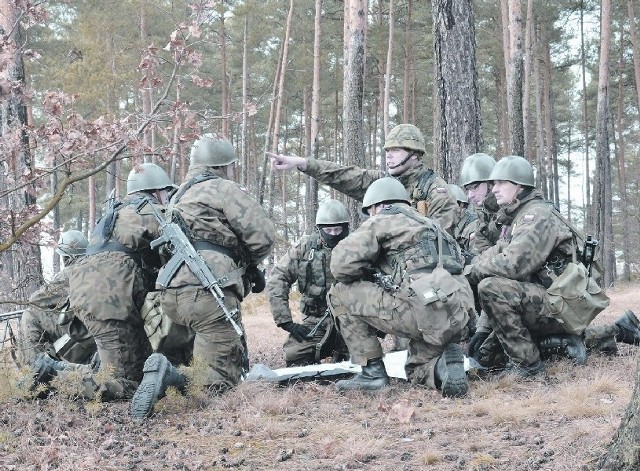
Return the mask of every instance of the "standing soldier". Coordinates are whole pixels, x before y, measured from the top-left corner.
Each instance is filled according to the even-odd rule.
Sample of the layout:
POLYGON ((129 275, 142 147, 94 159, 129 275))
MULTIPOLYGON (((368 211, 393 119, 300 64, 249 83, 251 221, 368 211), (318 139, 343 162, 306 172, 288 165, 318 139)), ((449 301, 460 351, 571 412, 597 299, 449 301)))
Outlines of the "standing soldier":
MULTIPOLYGON (((185 181, 171 198, 166 217, 181 225, 194 248, 198 251, 217 280, 224 296, 224 305, 238 326, 242 325, 240 303, 251 291, 258 292, 264 289, 264 277, 258 266, 270 252, 275 238, 275 227, 262 207, 243 189, 234 182, 236 155, 231 142, 214 134, 206 134, 195 141, 191 150, 190 165, 185 181)), ((207 366, 207 374, 204 385, 210 391, 221 392, 235 386, 241 379, 243 368, 243 358, 247 353, 241 338, 212 293, 204 287, 186 264, 181 264, 174 274, 162 269, 158 277, 158 285, 166 287, 161 298, 163 312, 175 323, 190 327, 195 333, 193 358, 203 360, 207 366)), ((157 400, 164 396, 168 386, 184 387, 186 379, 161 353, 153 353, 144 363, 144 377, 131 402, 130 411, 133 416, 141 418, 150 415, 157 400)))
POLYGON ((316 363, 328 356, 333 356, 333 361, 341 361, 348 358, 348 353, 341 336, 336 330, 331 317, 326 315, 327 310, 326 295, 328 290, 335 281, 330 270, 332 249, 349 234, 349 215, 345 206, 339 200, 329 199, 321 204, 316 215, 316 230, 309 236, 304 237, 294 245, 272 270, 267 286, 272 314, 276 324, 290 334, 284 346, 286 366, 302 366, 316 363), (300 307, 303 318, 302 324, 294 323, 289 305, 289 292, 296 281, 302 295, 300 307))
POLYGON ((51 379, 57 372, 74 369, 83 373, 87 397, 99 391, 103 401, 118 400, 131 398, 142 378, 142 368, 145 360, 152 350, 144 330, 140 309, 147 293, 153 287, 157 271, 162 264, 159 255, 151 249, 150 243, 159 237, 159 224, 156 214, 162 211, 162 205, 166 203, 169 193, 175 186, 164 170, 153 163, 145 163, 135 167, 130 173, 127 182, 127 196, 121 201, 112 201, 104 216, 99 220, 92 234, 86 257, 72 266, 69 273, 70 305, 76 314, 85 324, 96 341, 100 363, 100 369, 108 372, 109 378, 100 383, 90 368, 44 359, 46 363, 38 368, 37 379, 44 382, 51 379))
MULTIPOLYGON (((417 126, 409 124, 402 124, 393 128, 387 136, 385 142, 387 175, 395 177, 402 183, 408 194, 411 204, 424 216, 437 220, 445 230, 452 234, 456 223, 457 205, 447 186, 446 182, 424 164, 425 145, 424 138, 417 126)), ((385 175, 377 170, 367 170, 353 166, 344 166, 327 161, 268 153, 274 168, 281 170, 297 169, 325 184, 361 202, 368 186, 385 175)))
POLYGON ((61 256, 64 267, 52 280, 37 291, 29 298, 30 307, 23 313, 20 322, 20 329, 18 357, 21 365, 32 365, 39 354, 49 353, 55 356, 59 355, 69 362, 78 363, 88 363, 96 351, 96 345, 85 327, 69 308, 69 284, 68 279, 69 267, 84 257, 88 242, 82 231, 70 230, 61 234, 55 251, 61 256))
POLYGON ((435 221, 425 217, 409 206, 405 188, 395 178, 382 178, 371 184, 364 195, 362 210, 371 217, 334 249, 331 265, 331 270, 337 282, 329 292, 328 302, 336 323, 348 347, 352 362, 362 365, 362 372, 349 380, 338 381, 337 390, 380 390, 390 383, 382 359, 383 350, 377 336, 380 331, 409 339, 408 357, 405 366, 407 378, 413 383, 441 390, 444 397, 457 397, 466 395, 468 385, 463 362, 464 356, 459 344, 473 307, 473 297, 468 283, 462 273, 464 262, 454 239, 435 221), (367 279, 372 269, 377 273, 373 277, 376 282, 367 279))

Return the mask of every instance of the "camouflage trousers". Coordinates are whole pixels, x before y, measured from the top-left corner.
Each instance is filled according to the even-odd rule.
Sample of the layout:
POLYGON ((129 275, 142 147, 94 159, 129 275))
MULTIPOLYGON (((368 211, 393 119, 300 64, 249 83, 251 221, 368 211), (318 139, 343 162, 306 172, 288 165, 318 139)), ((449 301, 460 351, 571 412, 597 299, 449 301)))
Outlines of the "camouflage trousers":
POLYGON ((77 316, 86 326, 96 342, 100 363, 99 373, 103 371, 107 380, 91 378, 102 391, 102 401, 126 400, 132 397, 143 375, 144 362, 151 353, 151 346, 146 335, 140 313, 146 295, 149 289, 147 277, 141 268, 126 254, 118 252, 106 252, 86 257, 71 267, 69 279, 71 306, 77 316))
POLYGON ((435 374, 435 366, 438 359, 448 344, 460 340, 469 315, 465 312, 460 319, 450 319, 446 313, 432 310, 420 303, 417 298, 402 291, 392 293, 384 290, 376 284, 368 281, 360 281, 348 284, 339 283, 333 286, 328 295, 328 304, 351 355, 351 362, 365 366, 368 360, 383 357, 383 350, 376 333, 381 332, 409 339, 408 356, 405 366, 406 377, 413 383, 436 389, 435 374), (431 326, 439 326, 435 330, 431 326))
MULTIPOLYGON (((211 293, 201 287, 189 286, 181 288, 170 288, 163 291, 161 300, 163 312, 175 323, 186 327, 196 335, 193 341, 193 359, 205 362, 207 370, 203 385, 213 391, 224 391, 236 385, 240 382, 242 374, 242 364, 244 349, 240 338, 211 293)), ((225 305, 229 311, 238 310, 234 320, 241 326, 240 304, 233 292, 224 289, 225 305)))
POLYGON ((614 354, 618 351, 616 343, 616 338, 619 334, 619 328, 614 324, 606 324, 604 325, 591 325, 586 328, 583 335, 586 347, 591 352, 597 352, 609 354, 614 354))
POLYGON ((553 318, 546 315, 544 304, 545 289, 541 286, 531 283, 518 281, 500 277, 490 277, 481 281, 478 285, 478 295, 482 309, 486 314, 493 331, 480 348, 481 360, 486 365, 483 355, 490 351, 495 352, 498 342, 506 354, 513 362, 519 365, 531 365, 540 359, 540 354, 535 341, 539 337, 550 334, 565 332, 561 324, 553 318))
MULTIPOLYGON (((301 366, 319 363, 323 359, 331 356, 333 361, 340 361, 347 360, 349 356, 348 350, 340 334, 335 327, 331 318, 326 317, 311 339, 300 342, 290 335, 288 337, 283 346, 287 366, 301 366)), ((322 317, 307 316, 303 319, 302 324, 310 329, 314 329, 322 317)))
POLYGON ((78 324, 82 327, 84 335, 78 336, 69 323, 62 325, 58 322, 59 313, 55 311, 48 311, 29 309, 23 313, 20 323, 20 335, 18 341, 18 360, 21 365, 31 365, 39 353, 48 352, 55 356, 54 343, 66 334, 70 336, 73 344, 62 357, 66 361, 72 363, 88 363, 96 351, 96 346, 94 341, 88 333, 87 329, 78 319, 74 319, 74 327, 78 324))

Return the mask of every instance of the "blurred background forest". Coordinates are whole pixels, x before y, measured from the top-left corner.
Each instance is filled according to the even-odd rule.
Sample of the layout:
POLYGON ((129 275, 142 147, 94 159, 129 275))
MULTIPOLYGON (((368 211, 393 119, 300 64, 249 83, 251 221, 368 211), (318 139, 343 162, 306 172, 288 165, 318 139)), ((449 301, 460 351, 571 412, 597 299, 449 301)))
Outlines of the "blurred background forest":
POLYGON ((53 252, 41 263, 41 248, 52 245, 64 229, 91 230, 110 192, 123 196, 127 174, 134 164, 152 161, 164 167, 178 184, 186 172, 191 142, 202 132, 219 132, 232 140, 239 156, 237 180, 269 210, 279 230, 276 259, 289 244, 311 228, 318 202, 331 194, 300 173, 272 173, 264 151, 296 154, 373 168, 382 166, 384 134, 397 123, 415 123, 426 135, 428 162, 451 183, 456 183, 461 161, 472 152, 485 152, 497 158, 512 154, 524 155, 534 165, 538 185, 574 224, 600 239, 603 259, 608 270, 607 284, 637 276, 640 261, 639 164, 640 57, 636 16, 638 1, 584 0, 431 0, 266 0, 256 1, 84 0, 46 1, 0 0, 2 34, 0 92, 2 120, 0 131, 0 271, 5 281, 0 300, 23 300, 42 282, 43 266, 60 267, 53 252))

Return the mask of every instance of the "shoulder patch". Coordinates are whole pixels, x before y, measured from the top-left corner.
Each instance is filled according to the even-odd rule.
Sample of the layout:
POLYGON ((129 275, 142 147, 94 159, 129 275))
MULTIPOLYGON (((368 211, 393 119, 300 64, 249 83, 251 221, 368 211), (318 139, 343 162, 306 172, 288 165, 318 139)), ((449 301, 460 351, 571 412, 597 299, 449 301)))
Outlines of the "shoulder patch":
POLYGON ((444 187, 437 187, 436 190, 438 193, 447 193, 448 191, 448 189, 444 187))
POLYGON ((524 216, 523 214, 522 221, 524 223, 530 223, 535 221, 535 215, 533 214, 525 214, 524 216))

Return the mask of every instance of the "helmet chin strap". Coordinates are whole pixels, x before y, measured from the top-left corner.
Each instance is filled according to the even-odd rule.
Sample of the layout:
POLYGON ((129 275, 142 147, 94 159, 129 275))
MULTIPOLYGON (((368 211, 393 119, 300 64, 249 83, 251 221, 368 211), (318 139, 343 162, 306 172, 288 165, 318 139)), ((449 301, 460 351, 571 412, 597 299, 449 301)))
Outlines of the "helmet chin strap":
POLYGON ((388 166, 389 169, 394 169, 405 164, 409 159, 415 155, 416 155, 414 151, 412 151, 407 154, 407 155, 401 162, 393 166, 388 166))

